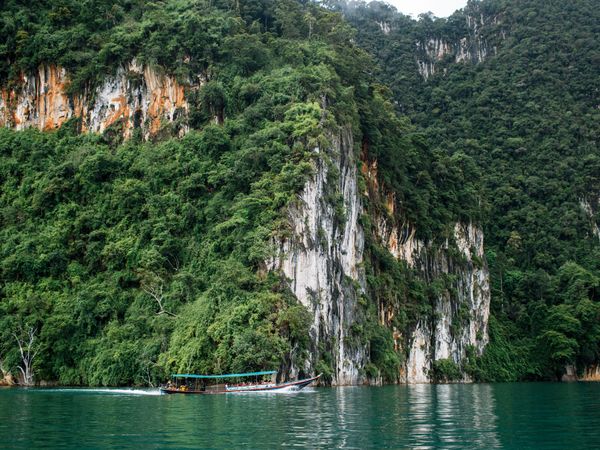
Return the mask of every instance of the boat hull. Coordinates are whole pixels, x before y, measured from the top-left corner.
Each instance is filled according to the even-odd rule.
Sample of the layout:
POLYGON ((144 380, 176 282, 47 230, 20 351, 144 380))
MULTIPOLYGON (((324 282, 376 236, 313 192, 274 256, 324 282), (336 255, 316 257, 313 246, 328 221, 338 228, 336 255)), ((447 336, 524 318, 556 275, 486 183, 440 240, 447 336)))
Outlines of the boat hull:
POLYGON ((212 389, 208 388, 204 390, 183 390, 175 388, 161 387, 160 389, 161 393, 168 394, 184 394, 188 395, 195 394, 209 395, 214 394, 235 394, 253 392, 269 392, 285 390, 300 390, 319 379, 321 375, 318 375, 314 377, 297 381, 271 385, 245 386, 235 386, 229 387, 225 386, 218 389, 212 389))

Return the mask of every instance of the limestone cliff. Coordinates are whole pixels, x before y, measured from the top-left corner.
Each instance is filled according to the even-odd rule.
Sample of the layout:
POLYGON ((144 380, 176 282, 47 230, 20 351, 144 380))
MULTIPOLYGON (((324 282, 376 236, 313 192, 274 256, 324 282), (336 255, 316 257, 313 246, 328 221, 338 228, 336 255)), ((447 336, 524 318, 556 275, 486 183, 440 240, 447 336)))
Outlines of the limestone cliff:
MULTIPOLYGON (((314 373, 323 354, 332 354, 332 385, 367 383, 364 369, 369 360, 369 345, 353 338, 351 329, 362 321, 359 298, 368 293, 364 270, 365 248, 364 232, 359 219, 364 212, 362 197, 365 193, 358 190, 360 175, 354 159, 352 136, 347 129, 334 139, 332 149, 315 149, 314 174, 306 184, 297 202, 289 211, 289 219, 292 229, 291 235, 276 243, 277 253, 268 266, 273 270, 280 269, 289 280, 291 289, 300 301, 311 311, 313 319, 311 329, 312 355, 303 371, 314 373), (332 201, 337 195, 343 206, 343 218, 332 201)), ((489 276, 483 252, 483 232, 473 224, 455 223, 452 241, 438 247, 415 239, 415 228, 393 226, 382 218, 375 218, 380 239, 394 256, 416 269, 425 280, 431 280, 443 274, 454 276, 453 289, 442 292, 436 300, 432 317, 423 317, 414 330, 399 330, 405 347, 398 350, 408 355, 397 379, 409 383, 430 382, 433 361, 450 358, 460 366, 470 346, 480 355, 488 341, 487 325, 490 305, 489 276)), ((378 191, 377 166, 376 162, 362 165, 362 175, 378 191)), ((379 321, 390 328, 392 312, 378 304, 379 321)), ((393 195, 385 195, 387 206, 393 211, 395 200, 393 195)))
POLYGON ((480 10, 481 5, 474 3, 461 12, 455 13, 452 22, 446 22, 446 29, 441 33, 428 33, 416 42, 416 57, 419 73, 426 79, 436 73, 441 62, 468 63, 481 63, 491 55, 495 55, 498 50, 498 42, 506 37, 506 32, 502 26, 502 14, 489 15, 480 10), (462 25, 458 30, 454 29, 455 23, 462 21, 462 25))
POLYGON ((580 380, 583 381, 600 381, 600 364, 595 364, 597 365, 591 365, 586 368, 582 377, 580 380))
MULTIPOLYGON (((296 201, 287 211, 291 233, 274 242, 276 254, 268 263, 269 269, 280 271, 288 278, 291 290, 312 315, 310 356, 303 367, 290 367, 291 375, 316 372, 325 367, 331 370, 330 378, 333 385, 359 384, 368 381, 365 368, 370 362, 370 345, 357 334, 365 315, 361 301, 369 295, 365 272, 365 232, 361 224, 366 193, 359 188, 362 176, 379 192, 377 162, 362 164, 362 174, 358 167, 352 131, 347 128, 329 133, 331 146, 313 149, 313 173, 296 201)), ((375 217, 377 234, 393 256, 415 269, 426 282, 444 274, 454 276, 453 289, 442 292, 436 300, 433 316, 422 318, 414 329, 400 330, 402 345, 398 351, 407 356, 397 379, 407 382, 428 382, 433 361, 450 357, 459 365, 470 346, 480 353, 487 342, 487 322, 489 311, 488 273, 483 254, 483 234, 475 224, 456 223, 452 238, 442 245, 423 242, 415 237, 418 224, 395 224, 382 217, 375 217), (459 256, 449 256, 455 249, 459 256)), ((80 117, 82 131, 104 132, 112 128, 126 138, 138 132, 147 139, 159 132, 164 124, 171 124, 171 131, 185 133, 188 107, 184 87, 171 77, 134 61, 125 67, 121 67, 93 91, 74 96, 68 93, 69 78, 65 70, 55 66, 43 66, 34 74, 23 76, 16 88, 2 90, 0 104, 0 124, 20 130, 30 127, 46 130, 56 129, 71 118, 80 117)), ((379 323, 392 329, 389 312, 378 304, 379 323)), ((397 202, 393 195, 382 193, 388 211, 393 217, 397 202)))
POLYGON ((306 184, 296 204, 289 209, 289 219, 292 229, 292 235, 277 243, 278 253, 270 265, 271 269, 280 269, 290 281, 290 287, 301 303, 307 307, 312 315, 311 337, 312 345, 311 357, 303 369, 307 372, 313 372, 317 369, 318 359, 330 354, 334 385, 358 384, 364 380, 361 370, 369 359, 366 346, 351 343, 350 332, 352 325, 358 321, 358 298, 366 286, 363 267, 364 233, 358 222, 362 207, 358 185, 358 174, 353 154, 353 140, 350 130, 345 130, 332 138, 332 149, 315 148, 314 173, 306 184), (342 218, 330 199, 336 196, 341 200, 344 213, 342 218))
POLYGON ((15 381, 11 373, 3 367, 3 363, 1 359, 0 362, 0 386, 11 386, 15 384, 15 381))
MULTIPOLYGON (((490 302, 489 274, 484 253, 482 229, 471 223, 456 223, 453 228, 452 236, 441 245, 416 239, 416 227, 406 222, 397 224, 393 221, 398 215, 395 196, 384 191, 377 181, 377 163, 364 161, 363 172, 369 184, 369 195, 382 197, 387 210, 385 215, 376 216, 377 234, 383 246, 387 248, 393 256, 406 263, 408 267, 416 270, 425 281, 430 282, 443 276, 451 280, 451 286, 445 288, 435 299, 432 307, 433 315, 420 318, 414 330, 401 330, 398 337, 404 347, 405 363, 399 379, 409 383, 422 383, 432 381, 431 372, 435 360, 450 359, 460 367, 470 349, 480 356, 489 340, 488 325, 490 302)), ((392 317, 398 311, 382 308, 380 314, 381 322, 390 326, 392 317)))
POLYGON ((434 279, 442 275, 452 275, 454 280, 450 289, 446 289, 435 299, 432 318, 425 318, 420 321, 410 337, 404 341, 408 344, 408 352, 403 379, 408 382, 427 382, 431 380, 430 372, 434 361, 451 358, 459 367, 466 356, 469 347, 473 348, 480 356, 489 340, 487 329, 490 301, 489 274, 485 262, 482 230, 472 224, 455 223, 453 235, 453 243, 447 242, 439 247, 428 245, 415 239, 414 233, 407 230, 390 229, 390 234, 398 233, 405 238, 400 238, 397 249, 390 248, 393 254, 406 261, 408 265, 418 270, 427 279, 434 279), (451 255, 451 246, 458 250, 458 255, 451 255))
POLYGON ((581 208, 586 215, 589 219, 590 223, 590 229, 593 236, 600 239, 600 228, 597 221, 598 213, 600 210, 600 196, 591 195, 585 198, 581 198, 579 202, 581 208))
POLYGON ((564 373, 561 378, 561 381, 565 382, 586 381, 600 381, 600 364, 593 364, 586 367, 585 366, 578 376, 578 371, 576 366, 571 364, 567 364, 564 369, 564 373))
MULTIPOLYGON (((120 67, 114 76, 107 77, 102 84, 92 91, 76 95, 68 95, 69 76, 65 69, 53 65, 41 66, 36 73, 21 76, 19 83, 11 89, 3 89, 0 93, 0 126, 12 127, 19 130, 31 127, 46 131, 58 128, 68 120, 74 117, 80 117, 82 131, 103 132, 112 126, 119 127, 119 131, 126 138, 130 137, 135 129, 139 129, 145 138, 155 135, 160 130, 163 123, 173 123, 187 114, 188 106, 184 93, 184 87, 174 79, 148 66, 142 66, 134 60, 125 67, 120 67)), ((186 131, 185 120, 175 132, 182 133, 186 131)))

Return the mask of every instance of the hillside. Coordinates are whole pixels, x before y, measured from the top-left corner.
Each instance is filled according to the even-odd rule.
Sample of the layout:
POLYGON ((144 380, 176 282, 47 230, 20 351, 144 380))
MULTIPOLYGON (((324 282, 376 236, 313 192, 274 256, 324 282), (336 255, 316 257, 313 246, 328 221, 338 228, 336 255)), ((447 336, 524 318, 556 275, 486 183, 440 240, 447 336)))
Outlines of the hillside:
POLYGON ((42 380, 71 385, 155 384, 173 372, 221 373, 276 368, 284 378, 320 372, 328 384, 392 381, 418 381, 462 376, 463 358, 482 352, 487 340, 489 293, 480 220, 478 171, 469 157, 432 151, 416 128, 395 113, 390 92, 364 69, 373 65, 370 56, 353 44, 354 32, 339 14, 309 2, 171 0, 144 5, 132 0, 79 2, 66 0, 31 3, 12 0, 1 5, 0 80, 1 237, 0 256, 0 359, 2 370, 29 384, 42 380), (416 258, 430 260, 430 267, 417 266, 416 258))
POLYGON ((597 2, 480 0, 444 20, 424 15, 415 21, 381 2, 236 0, 90 1, 83 7, 73 0, 9 1, 0 6, 0 369, 24 385, 44 381, 68 385, 153 385, 174 372, 219 373, 277 369, 283 379, 322 373, 324 382, 332 385, 392 382, 503 381, 598 377, 600 355, 600 255, 599 54, 597 2))
POLYGON ((599 253, 598 214, 600 155, 598 151, 600 88, 599 3, 595 2, 523 1, 471 1, 466 8, 443 20, 425 16, 415 22, 382 3, 356 3, 343 11, 358 30, 357 43, 374 55, 379 64, 378 79, 390 85, 399 111, 406 111, 434 150, 452 155, 463 152, 474 159, 482 175, 486 213, 484 223, 487 259, 490 265, 492 288, 491 344, 477 365, 475 378, 488 380, 552 379, 563 376, 566 364, 577 369, 579 376, 596 371, 600 355, 599 253))

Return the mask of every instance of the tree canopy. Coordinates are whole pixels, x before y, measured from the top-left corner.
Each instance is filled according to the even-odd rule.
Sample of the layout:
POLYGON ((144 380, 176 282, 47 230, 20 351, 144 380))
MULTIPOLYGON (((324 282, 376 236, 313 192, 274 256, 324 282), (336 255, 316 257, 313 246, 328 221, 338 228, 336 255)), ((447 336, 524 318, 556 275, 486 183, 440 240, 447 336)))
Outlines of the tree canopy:
POLYGON ((469 2, 467 7, 444 20, 422 15, 416 22, 380 2, 337 3, 357 29, 357 43, 375 56, 378 63, 377 77, 392 88, 397 110, 407 113, 434 151, 449 155, 467 155, 476 164, 483 186, 485 243, 492 281, 492 341, 476 375, 486 380, 557 378, 568 364, 576 364, 579 370, 600 360, 600 336, 591 323, 600 321, 600 303, 593 279, 600 268, 597 204, 600 193, 597 137, 600 131, 598 58, 600 54, 597 25, 600 19, 597 2, 589 0, 566 4, 559 1, 530 0, 519 2, 486 0, 469 2), (425 54, 424 44, 437 41, 444 44, 444 54, 425 54), (435 64, 435 72, 426 78, 420 74, 417 60, 435 64), (586 311, 586 320, 577 311, 586 311))

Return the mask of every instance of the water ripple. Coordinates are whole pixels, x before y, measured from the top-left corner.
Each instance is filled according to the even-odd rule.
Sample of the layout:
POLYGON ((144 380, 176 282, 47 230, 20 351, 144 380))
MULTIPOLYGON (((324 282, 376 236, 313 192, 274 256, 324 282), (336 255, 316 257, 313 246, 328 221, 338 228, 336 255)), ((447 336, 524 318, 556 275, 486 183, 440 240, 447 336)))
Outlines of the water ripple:
POLYGON ((284 394, 193 396, 159 395, 159 390, 119 389, 0 389, 0 447, 7 448, 334 448, 360 449, 373 448, 459 449, 530 448, 593 448, 600 440, 600 384, 499 384, 495 385, 450 385, 390 386, 378 388, 354 387, 331 389, 314 389, 284 394))

